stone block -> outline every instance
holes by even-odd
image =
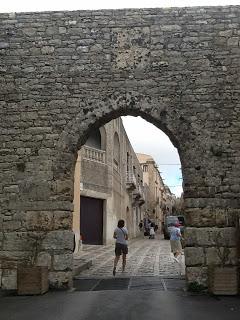
[[[213,227],[220,226],[218,227],[227,226],[234,226],[235,224],[235,214],[239,211],[238,209],[224,208],[190,208],[192,209],[187,209],[185,210],[185,214],[187,225],[191,226],[200,227]]]
[[[68,179],[66,180],[59,180],[55,181],[55,188],[54,188],[57,193],[68,193],[72,194],[73,192],[73,181]]]
[[[16,290],[17,288],[17,269],[3,269],[2,272],[2,289],[5,290]]]
[[[45,252],[41,252],[38,254],[37,261],[37,266],[47,266],[49,270],[50,268],[51,270],[52,260],[51,255],[49,253]]]
[[[57,272],[51,272],[49,273],[49,277],[50,287],[53,288],[63,288],[68,289],[72,287],[72,272],[68,271],[64,272],[63,271],[59,271]]]
[[[33,178],[28,178],[22,181],[20,187],[19,185],[20,193],[21,191],[24,195],[26,199],[37,200],[37,201],[42,200],[48,200],[51,192],[49,183],[46,181],[41,177],[31,177]]]
[[[48,233],[42,243],[42,249],[45,250],[73,250],[74,244],[74,234],[72,231],[68,230],[60,230],[58,231],[52,231]]]
[[[25,28],[22,30],[23,34],[24,34],[30,37],[31,36],[35,35],[36,31],[36,29],[34,28]]]
[[[4,187],[4,192],[11,193],[19,193],[19,189],[18,185],[10,185],[12,186]]]
[[[11,209],[16,210],[37,211],[41,211],[60,210],[68,210],[73,211],[73,204],[69,201],[42,201],[37,200],[33,201],[30,201],[26,200],[24,201],[15,201],[10,202],[8,208]]]
[[[58,229],[68,229],[68,230],[72,228],[72,212],[68,211],[54,211],[54,215],[53,224],[55,230]]]
[[[228,39],[227,44],[228,46],[233,47],[238,47],[239,45],[239,37],[232,37]]]
[[[5,251],[0,251],[0,259],[2,267],[2,268],[11,269],[16,268],[19,261],[26,261],[29,257],[29,251],[14,251],[16,250],[7,251],[3,250]]]
[[[48,231],[53,229],[53,213],[49,211],[28,211],[22,216],[24,217],[23,222],[23,226],[28,230],[32,231],[36,230],[40,231]]]
[[[29,233],[25,232],[6,232],[5,234],[4,232],[3,250],[6,251],[32,251],[35,242],[34,239],[33,239],[29,237]]]
[[[184,234],[187,246],[202,246],[200,247],[209,246],[221,245],[224,246],[236,246],[236,228],[232,227],[218,228],[208,228],[210,227],[203,228],[199,228],[187,227]]]
[[[5,232],[14,231],[20,230],[22,226],[22,225],[21,221],[13,220],[9,221],[4,221],[3,224],[3,228]],[[1,240],[0,238],[0,242],[1,244]]]
[[[9,43],[5,42],[0,42],[0,49],[5,49],[9,47]]]
[[[53,53],[55,49],[54,48],[53,46],[45,46],[41,48],[42,55],[43,54],[47,54],[45,55],[52,54]]]
[[[215,218],[215,213],[210,209],[212,208],[206,208],[202,209],[198,208],[192,208],[190,209],[186,209],[185,213],[186,215],[187,224],[190,226],[202,227],[207,226],[215,226],[216,223]]]
[[[59,27],[59,33],[61,34],[65,34],[67,31],[66,27]]]
[[[208,282],[208,273],[207,275],[208,270],[207,267],[202,267],[198,266],[200,267],[186,267],[186,279],[188,283],[194,282],[198,282],[200,284],[207,286]]]
[[[66,254],[54,255],[53,260],[53,269],[56,271],[61,271],[68,270],[68,271],[73,269],[73,254],[68,253],[64,253]]]
[[[217,265],[221,265],[223,262],[225,265],[237,265],[238,261],[237,254],[237,249],[235,248],[227,248],[221,247],[219,248],[213,247],[209,248],[206,248],[206,264],[209,265],[213,264]],[[226,255],[226,259],[225,263],[223,258],[224,256],[224,251]]]
[[[184,249],[185,257],[185,262],[187,266],[191,266],[204,264],[204,260],[205,260],[203,248],[187,247]]]

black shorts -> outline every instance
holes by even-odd
[[[124,244],[116,243],[115,248],[115,254],[116,256],[120,256],[122,254],[128,254],[128,246]]]

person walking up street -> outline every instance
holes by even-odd
[[[113,238],[116,239],[115,248],[115,255],[113,271],[113,276],[117,275],[116,274],[116,271],[117,265],[121,255],[122,255],[122,272],[126,271],[125,270],[126,264],[126,256],[128,253],[128,242],[127,244],[128,236],[128,231],[126,227],[124,227],[125,223],[124,220],[119,220],[118,223],[117,227],[114,231]]]
[[[174,260],[175,261],[179,263],[179,259],[181,256],[182,250],[181,239],[183,239],[181,234],[180,227],[179,229],[180,224],[179,223],[175,223],[177,224],[173,225],[169,228],[170,234],[170,240],[171,250],[174,256],[173,258]]]
[[[140,234],[139,234],[141,238],[144,238],[144,225],[143,220],[140,220],[139,224],[138,225]]]
[[[155,227],[151,226],[150,231],[149,239],[155,239],[155,233],[154,228]]]

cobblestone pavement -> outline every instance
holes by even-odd
[[[181,256],[179,264],[173,260],[173,256],[170,251],[170,241],[161,239],[158,235],[158,239],[151,240],[147,238],[143,239],[135,239],[129,242],[129,253],[127,257],[127,265],[126,270],[123,274],[121,271],[121,260],[119,263],[117,270],[117,276],[121,277],[144,276],[158,276],[166,278],[182,278],[185,274],[185,270],[184,255]],[[98,246],[84,245],[81,257],[86,260],[91,259],[93,264],[90,268],[81,272],[78,277],[87,278],[85,277],[106,278],[112,276],[114,253],[114,244],[110,245],[104,246]]]

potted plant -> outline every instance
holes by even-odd
[[[49,287],[48,278],[48,266],[38,266],[36,265],[39,252],[42,242],[46,235],[46,233],[34,233],[29,236],[32,241],[32,253],[28,260],[23,262],[22,264],[18,265],[17,270],[17,289],[18,295],[33,295],[42,294],[48,291]]]
[[[221,234],[217,233],[215,240],[216,250],[218,258],[221,264],[211,264],[208,268],[208,272],[209,292],[215,295],[236,295],[238,292],[238,267],[229,265],[229,260],[230,250],[228,246],[222,247],[221,244]]]

